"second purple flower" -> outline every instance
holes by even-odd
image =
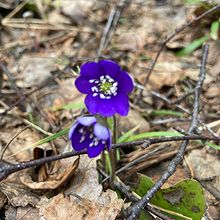
[[[75,84],[78,90],[82,93],[87,94],[85,100],[85,104],[88,110],[92,114],[99,114],[105,117],[110,117],[117,113],[123,116],[127,116],[129,109],[129,103],[128,94],[132,91],[134,86],[133,81],[129,74],[121,69],[119,65],[113,61],[107,60],[102,60],[97,63],[95,62],[87,62],[81,66],[80,76],[76,79]]]
[[[88,156],[91,158],[98,156],[103,150],[107,149],[109,150],[111,146],[111,134],[110,129],[98,122],[96,118],[92,116],[83,116],[79,118],[78,118],[76,122],[71,128],[69,132],[69,138],[71,141],[72,146],[75,151],[80,151],[84,149],[87,149]]]

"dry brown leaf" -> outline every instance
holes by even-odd
[[[0,183],[0,190],[7,198],[10,204],[15,207],[19,206],[24,207],[30,204],[34,206],[35,206],[38,204],[39,200],[39,196],[23,186],[18,184],[6,182],[7,181]]]
[[[186,76],[195,81],[199,80],[198,79],[198,75],[199,71],[198,69],[188,69],[190,70],[186,70],[184,74]],[[204,83],[204,85],[207,85],[214,81],[214,78],[210,75],[207,73],[206,76]]]
[[[217,76],[219,79],[220,75],[220,60],[217,60],[215,64],[216,65],[214,65],[211,67],[209,72],[211,76],[215,78],[216,80]]]
[[[145,132],[149,131],[150,127],[150,126],[147,120],[142,116],[140,112],[136,111],[137,110],[130,109],[129,113],[127,117],[121,117],[119,118],[120,130],[124,132],[129,131],[131,129],[132,129],[138,125],[139,125],[138,129],[136,129],[140,132]]]
[[[22,79],[18,81],[17,84],[20,87],[27,87],[38,86],[44,82],[53,75],[51,75],[51,70],[55,70],[55,63],[54,59],[48,56],[37,55],[33,56],[27,55],[25,55],[19,60],[17,68],[13,71],[19,73],[19,78]]]
[[[215,84],[211,84],[207,90],[205,94],[206,96],[210,98],[215,97],[220,97],[220,86],[219,88],[220,85],[217,85],[217,83]]]
[[[0,209],[3,207],[6,201],[6,197],[0,190]]]
[[[98,220],[109,219],[107,220],[114,219],[115,219],[118,214],[120,213],[121,209],[123,206],[123,200],[117,198],[117,193],[111,190],[106,190],[108,191],[104,192],[101,194],[99,200],[98,198],[98,203],[101,208],[101,209],[98,216],[97,217]]]
[[[177,82],[183,75],[180,62],[160,62],[156,67],[154,73],[150,76],[149,81],[149,82],[153,89],[157,89],[156,90],[161,88],[164,86],[174,86]]]
[[[9,220],[16,219],[16,213],[17,209],[14,207],[10,205],[6,211],[5,212],[5,216],[6,218],[4,219]]]
[[[93,159],[88,158],[88,156],[83,154],[80,158],[80,163],[74,178],[73,179],[69,188],[65,190],[65,194],[69,195],[73,193],[76,194],[81,197],[84,198],[88,199],[92,201],[97,201],[102,191],[102,185],[99,184],[99,175],[97,171],[97,166],[96,164],[97,158]]]
[[[127,32],[125,33],[121,33],[116,39],[114,43],[114,47],[115,46],[121,51],[133,51],[131,52],[141,51],[143,48],[146,42],[145,36],[144,32],[136,30],[136,31]]]
[[[116,192],[108,190],[101,194],[99,198],[98,202],[93,201],[75,196],[66,197],[65,198],[63,194],[59,194],[51,199],[43,198],[39,204],[40,214],[41,218],[47,220],[70,219],[78,220],[82,219],[95,220],[101,220],[105,219],[108,220],[115,219],[117,215],[120,211],[123,205],[123,201],[117,198]]]
[[[25,207],[18,207],[16,211],[16,220],[39,220],[39,210],[36,208],[33,207],[29,205]]]
[[[55,189],[63,185],[68,182],[68,180],[72,178],[79,164],[79,158],[77,158],[73,163],[73,158],[71,162],[63,164],[61,160],[60,163],[60,165],[57,172],[53,173],[53,169],[51,172],[52,174],[48,176],[47,180],[40,182],[35,182],[32,178],[30,174],[31,173],[26,172],[25,174],[20,177],[21,182],[26,186],[32,189]]]
[[[90,22],[97,22],[97,20],[101,22],[105,19],[106,14],[105,12],[107,8],[106,6],[106,2],[104,1],[98,1],[92,0],[88,1],[80,0],[76,1],[68,0],[64,0],[66,1],[61,1],[61,7],[63,14],[70,18],[73,23],[79,25],[84,25],[88,26],[89,24],[93,24]],[[99,16],[96,16],[98,12]],[[94,12],[95,10],[96,14]]]
[[[4,158],[8,160],[7,157],[10,157],[10,155],[15,154],[15,153],[20,151],[25,147],[29,146],[39,140],[39,137],[36,132],[35,132],[31,129],[27,129],[18,136],[8,147],[5,153]],[[1,150],[12,138],[12,137],[20,131],[21,131],[23,127],[22,128],[20,127],[16,128],[15,126],[15,128],[5,129],[1,131],[0,129],[0,138],[2,142],[0,142],[0,144]],[[18,161],[27,161],[33,159],[32,155],[31,150],[26,150],[28,151],[23,151],[15,155],[15,157],[9,159],[11,160],[15,159]]]
[[[203,149],[197,150],[192,150],[187,156],[188,163],[189,163],[196,177],[203,180],[204,179],[208,179],[213,177],[217,177],[212,181],[213,186],[219,191],[220,191],[220,166],[219,159],[216,153],[212,153],[208,152],[204,147]],[[215,202],[214,198],[211,194],[206,191],[205,194],[208,202],[210,203]]]

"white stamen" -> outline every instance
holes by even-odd
[[[94,146],[97,146],[99,142],[99,140],[98,139],[94,139]]]
[[[111,86],[110,90],[113,94],[117,89],[118,88],[112,87]]]
[[[90,83],[92,83],[96,80],[94,79],[89,80]]]
[[[102,76],[101,75],[100,80],[103,80],[104,78],[104,76]]]
[[[110,80],[109,78],[109,82],[113,82],[115,81],[111,78]]]
[[[113,95],[116,96],[117,94],[117,92],[114,92]]]
[[[106,98],[104,94],[101,93],[100,96],[101,99],[105,99]]]
[[[93,93],[93,97],[96,97],[98,94],[99,93]]]
[[[102,140],[102,144],[106,144],[106,141]]]
[[[104,76],[108,79],[113,79],[108,75]]]
[[[96,84],[99,83],[99,80],[96,80],[95,82]]]
[[[81,143],[85,140],[85,136],[81,136],[80,143]]]
[[[117,87],[118,83],[119,82],[115,82],[114,84],[113,82],[113,87]]]
[[[94,137],[94,136],[91,132],[89,136],[90,139]]]
[[[103,85],[106,81],[106,79],[103,79],[102,82]]]
[[[79,128],[79,133],[83,133],[84,131],[84,129],[82,127],[80,130]]]
[[[110,99],[112,97],[110,96],[106,96],[106,99]]]
[[[93,146],[93,142],[92,141],[89,145],[89,147],[92,147]]]
[[[94,86],[90,89],[94,92],[98,92],[99,91],[97,87],[95,86]]]

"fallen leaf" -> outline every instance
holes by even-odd
[[[206,96],[210,98],[215,97],[220,97],[220,85],[217,85],[217,83],[213,84],[211,84],[207,90],[205,94]]]
[[[139,125],[138,131],[140,132],[144,132],[149,131],[150,127],[150,126],[147,120],[143,117],[141,113],[132,109],[131,108],[127,117],[120,117],[119,120],[120,128],[118,129],[124,132],[128,131],[133,128]]]
[[[24,55],[18,62],[17,70],[14,71],[19,72],[19,77],[21,80],[17,80],[17,85],[20,87],[27,87],[38,86],[44,82],[52,76],[51,71],[55,70],[55,64],[54,59],[48,56],[43,57],[43,56],[38,55],[36,56]]]
[[[152,87],[152,88],[157,90],[163,87],[164,86],[174,86],[177,82],[183,75],[182,69],[181,68],[181,64],[177,62],[160,62],[156,67],[154,73],[152,74],[151,75],[149,79],[149,83]]]
[[[0,190],[0,209],[3,207],[6,201],[6,197]]]
[[[218,157],[219,156],[215,154],[217,153],[211,153],[204,148],[200,150],[192,150],[187,156],[188,163],[189,163],[195,175],[198,179],[208,179],[213,177],[217,177],[212,181],[212,185],[219,191],[220,191],[220,177],[219,179],[220,173],[220,165]],[[216,200],[209,192],[205,191],[205,195],[208,203],[212,203],[216,201]]]
[[[6,182],[2,182],[0,185],[0,190],[7,198],[10,204],[15,207],[19,206],[24,207],[30,204],[34,206],[35,206],[38,204],[39,200],[39,196],[23,186],[18,184]]]
[[[71,162],[70,159],[65,159],[70,161],[69,162],[64,164],[63,160],[60,161],[60,164],[58,169],[57,172],[53,170],[51,172],[48,177],[45,181],[39,182],[34,181],[32,177],[29,172],[27,172],[23,175],[20,178],[21,182],[26,186],[32,189],[55,189],[61,186],[62,186],[70,180],[73,176],[79,164],[79,158],[78,158],[74,161],[71,157]],[[54,168],[57,169],[57,167]]]
[[[39,220],[39,210],[36,208],[29,205],[28,206],[22,207],[18,207],[16,211],[16,220]]]
[[[134,33],[133,31],[131,32],[121,33],[116,39],[114,43],[114,47],[115,46],[121,51],[130,51],[134,52],[143,50],[143,48],[146,42],[145,39],[145,34],[141,31],[136,30]]]
[[[97,171],[97,167],[96,162],[97,158],[95,159],[89,159],[87,155],[81,155],[80,157],[80,161],[79,166],[76,172],[75,176],[72,180],[71,184],[68,189],[64,190],[66,195],[70,195],[73,193],[79,195],[80,197],[88,199],[95,202],[99,198],[102,191],[102,185],[99,184],[99,175]]]
[[[117,215],[120,211],[123,205],[123,200],[117,198],[117,193],[111,190],[107,190],[107,191],[102,193],[97,201],[93,201],[83,198],[79,197],[78,195],[74,196],[64,197],[64,194],[59,194],[51,199],[43,198],[38,206],[40,211],[40,217],[46,220],[67,219],[71,219],[78,220],[82,219],[95,220],[101,220],[105,219],[111,220],[115,219]]]

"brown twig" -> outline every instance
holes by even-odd
[[[208,183],[204,180],[202,180],[196,177],[193,178],[196,179],[203,187],[205,189],[210,193],[218,200],[220,201],[220,193],[214,186],[209,183]]]
[[[117,175],[127,170],[128,169],[141,161],[142,161],[150,157],[156,153],[160,152],[160,151],[164,150],[164,146],[161,146],[147,153],[128,163],[124,166],[117,170],[115,174]],[[105,178],[102,182],[103,183],[109,179],[111,177],[109,176]]]
[[[114,181],[113,186],[115,188],[122,192],[130,201],[134,202],[138,202],[140,198],[139,197],[138,195],[133,192],[130,188],[130,187],[125,184],[118,178]],[[149,212],[153,213],[153,214],[161,219],[166,220],[172,220],[172,219],[165,215],[160,212],[160,211],[148,204],[146,208]],[[104,177],[108,177],[108,176],[102,169],[98,168],[98,172]]]
[[[3,149],[2,152],[0,159],[1,160],[3,160],[3,157],[5,152],[8,147],[13,141],[15,139],[23,132],[31,126],[27,126],[24,128],[12,137],[10,141],[9,141]]]
[[[187,146],[189,142],[188,140],[184,141],[183,141],[179,148],[178,152],[176,155],[169,164],[165,172],[161,177],[149,191],[145,194],[141,200],[132,206],[127,210],[128,214],[128,220],[132,220],[137,219],[142,209],[148,204],[150,200],[161,187],[167,180],[175,171],[178,165],[182,160]],[[204,45],[202,59],[200,68],[199,79],[197,82],[194,92],[194,100],[192,116],[191,124],[188,130],[188,134],[193,134],[197,128],[198,123],[199,105],[199,98],[203,83],[205,79],[206,74],[206,70],[205,70],[208,54],[209,45]]]
[[[114,183],[114,187],[122,192],[130,201],[134,202],[138,202],[139,200],[139,198],[134,194],[135,193],[131,191],[130,187],[124,184],[123,182],[119,181],[115,181]],[[153,214],[163,220],[171,220],[173,219],[165,215],[155,208],[149,205],[146,206],[147,211]]]
[[[8,165],[9,163],[5,161],[0,161],[0,181],[4,179],[9,175],[15,172],[32,167],[38,166],[54,161],[67,158],[84,154],[86,154],[86,150],[82,150],[84,151],[74,152],[76,151],[64,153],[61,154],[35,160],[13,164]],[[185,136],[169,137],[151,138],[143,140],[124,143],[117,144],[113,144],[112,146],[113,150],[115,148],[125,148],[132,147],[140,145],[145,144],[145,148],[153,144],[157,143],[161,143],[173,141],[179,141],[188,140],[186,141],[193,140],[202,140],[206,141],[209,140],[213,140],[219,142],[220,142],[220,138],[202,136],[196,135],[193,135],[189,136]],[[6,165],[8,166],[3,166]]]
[[[23,97],[23,95],[19,88],[17,87],[16,83],[12,74],[8,69],[7,66],[0,62],[0,67],[2,71],[6,74],[11,83],[11,85],[14,89],[21,100]]]
[[[110,41],[112,37],[118,23],[120,17],[125,7],[125,6],[129,4],[131,0],[120,0],[113,8],[110,13],[108,19],[107,23],[104,29],[103,33],[99,46],[97,53],[97,59],[99,59],[103,50],[106,48]]]

